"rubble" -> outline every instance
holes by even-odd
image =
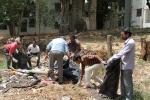
[[[44,98],[44,100],[49,100],[49,98],[55,100],[77,100],[81,99],[88,100],[88,98],[92,99],[91,94],[87,94],[89,93],[84,89],[82,91],[82,87],[78,87],[74,85],[71,85],[72,82],[68,81],[65,79],[64,85],[58,85],[57,82],[55,82],[49,79],[47,76],[49,70],[47,60],[43,59],[44,56],[45,58],[45,54],[41,54],[42,56],[40,66],[40,68],[34,67],[30,70],[22,69],[13,69],[0,71],[0,92],[2,96],[5,96],[5,98],[11,98],[8,96],[11,96],[12,100],[16,99],[19,100],[21,98],[25,97],[25,99],[23,100],[30,100],[32,98],[39,100]],[[85,50],[84,52],[85,54],[90,52],[94,54],[101,52],[102,51],[87,51]],[[33,57],[33,63],[35,63],[36,59],[36,58]],[[51,91],[50,95],[49,92],[49,91]],[[64,93],[64,91],[66,92],[68,93]],[[105,56],[100,56],[103,57]],[[76,65],[71,65],[74,66]],[[17,99],[18,97],[19,99]],[[30,99],[29,98],[30,96]]]

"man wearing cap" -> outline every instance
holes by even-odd
[[[117,59],[121,58],[121,95],[123,98],[121,99],[126,100],[133,100],[133,84],[132,75],[135,63],[135,43],[133,39],[131,37],[132,33],[128,30],[130,29],[125,28],[127,29],[122,30],[120,34],[121,34],[121,38],[125,41],[124,43],[124,47],[116,54],[115,54],[107,61],[108,63],[115,59]]]
[[[54,72],[54,65],[55,61],[57,61],[58,69],[58,80],[59,84],[62,84],[63,82],[63,58],[66,53],[69,59],[69,52],[67,43],[64,38],[65,37],[59,37],[61,38],[56,38],[54,39],[48,44],[46,50],[47,48],[49,59],[49,65],[50,71],[51,69],[53,74]]]
[[[12,57],[13,59],[13,54],[16,50],[19,46],[20,48],[21,41],[20,43],[20,38],[16,38],[14,42],[8,43],[3,46],[3,52],[5,56],[7,63],[7,67],[8,69],[11,68],[10,64],[11,66]]]

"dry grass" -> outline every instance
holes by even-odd
[[[37,89],[21,90],[13,90],[3,95],[0,95],[1,98],[0,99],[2,98],[2,100],[21,100],[20,97],[23,100],[55,100],[61,97],[62,96],[69,96],[74,100],[90,100],[91,95],[87,90],[82,88],[76,87],[70,84],[64,85],[61,86],[61,85],[54,84],[49,86]],[[140,43],[139,41],[141,37],[139,36],[135,36],[136,44],[136,65],[134,71],[133,77],[134,81],[134,85],[136,100],[150,100],[150,92],[149,94],[150,88],[150,62],[146,62],[140,59]],[[78,37],[81,42],[82,46],[84,49],[99,50],[102,48],[105,50],[107,49],[106,42],[106,37],[104,36],[101,37],[100,34],[91,34],[91,33],[88,35],[84,33],[84,34],[79,35]],[[123,42],[120,42],[119,38],[113,38],[116,40],[113,40],[113,53],[117,52],[117,51],[123,47]],[[149,35],[147,38],[148,40],[150,37]],[[50,98],[52,99],[49,99]]]
[[[51,84],[51,85],[44,87],[36,89],[32,88],[33,89],[26,89],[26,90],[24,89],[12,90],[8,92],[3,95],[0,96],[0,97],[4,99],[1,100],[61,100],[61,97],[66,96],[68,96],[72,98],[72,100],[90,100],[91,96],[92,97],[90,93],[85,89],[77,87],[78,86],[68,85],[70,84],[65,85]]]

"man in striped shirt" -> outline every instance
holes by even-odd
[[[104,63],[103,65],[104,61],[97,55],[85,55],[81,57],[80,55],[76,55],[73,57],[73,61],[77,63],[78,64],[80,64],[81,71],[80,72],[80,78],[78,83],[79,85],[81,81],[82,81],[84,73],[85,73],[85,87],[88,88],[92,87],[92,84],[90,82],[91,76],[93,71],[94,79],[96,78],[97,71],[100,67],[104,67]]]

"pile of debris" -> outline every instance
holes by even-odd
[[[32,87],[36,85],[39,85],[37,84],[43,81],[41,80],[43,77],[42,75],[47,73],[47,72],[35,70],[26,70],[18,69],[16,70],[9,70],[1,71],[0,73],[1,77],[0,82],[0,90],[2,93],[6,93],[9,89],[16,88],[25,88]]]

